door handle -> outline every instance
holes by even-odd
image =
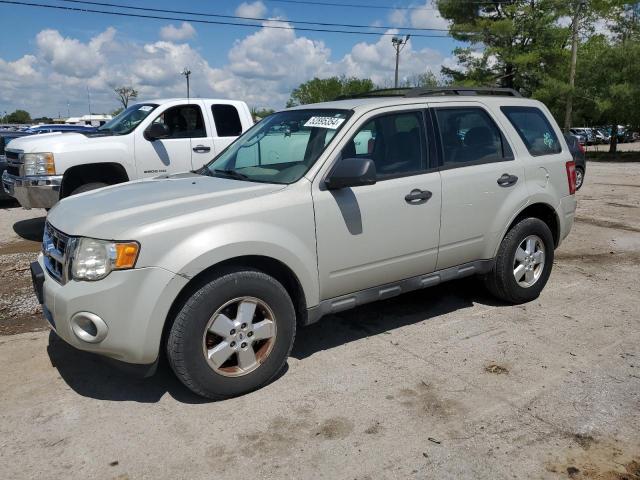
[[[193,151],[197,153],[206,153],[210,151],[211,149],[210,147],[202,145],[197,145],[197,146],[193,148]]]
[[[499,179],[498,177],[497,183],[502,187],[508,187],[516,184],[518,180],[518,176],[505,173]]]
[[[429,200],[432,196],[432,192],[425,190],[415,189],[405,196],[405,201],[410,204],[420,204],[424,203]]]

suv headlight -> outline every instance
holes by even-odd
[[[27,176],[50,175],[55,175],[55,166],[53,153],[47,152],[42,153],[25,153],[18,155],[24,166],[24,175]]]
[[[91,281],[103,279],[114,270],[120,270],[134,268],[139,253],[140,245],[136,242],[116,242],[87,238],[78,238],[73,251],[71,265],[71,274],[73,279],[78,280],[87,280]]]

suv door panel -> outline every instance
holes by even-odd
[[[313,194],[316,223],[317,244],[321,300],[431,272],[436,268],[440,222],[441,188],[439,172],[423,170],[419,173],[380,180],[374,185],[349,188],[331,191],[321,188],[322,180],[314,185]],[[350,141],[354,144],[353,155],[367,155],[377,148],[370,141],[370,133],[349,135],[340,148],[344,148]],[[404,198],[416,189],[432,192],[428,201],[409,201]],[[356,130],[364,126],[372,117],[360,121]],[[400,164],[395,158],[389,158],[389,165]],[[425,144],[422,148],[426,165]]]
[[[441,168],[442,188],[442,210],[439,251],[437,266],[438,270],[476,260],[491,258],[499,241],[505,225],[509,224],[514,214],[527,203],[527,190],[523,162],[514,154],[512,160],[486,161],[475,164],[446,165]],[[448,102],[446,108],[458,108],[462,110],[480,108],[493,122],[505,141],[509,141],[495,115],[481,104],[473,102]],[[518,177],[517,182],[502,186],[498,182],[504,174]],[[446,135],[442,135],[442,143],[447,142]]]

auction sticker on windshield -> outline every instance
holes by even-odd
[[[317,128],[336,129],[346,120],[343,118],[327,117],[317,116],[313,116],[303,125],[306,127]]]
[[[146,105],[142,106],[138,109],[141,111],[147,112],[153,110],[153,107],[149,105]]]

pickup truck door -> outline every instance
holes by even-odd
[[[241,111],[234,105],[229,103],[205,101],[204,105],[207,122],[210,126],[207,131],[207,138],[192,139],[192,164],[194,169],[198,169],[211,160],[221,152],[248,128],[248,119],[242,120],[248,112]]]
[[[376,165],[377,184],[329,191],[323,187],[327,173],[322,173],[316,177],[312,191],[316,221],[318,264],[321,300],[327,299],[431,272],[436,268],[440,225],[441,191],[440,173],[429,163],[431,155],[426,154],[432,139],[425,124],[428,119],[421,107],[409,109],[406,106],[360,120],[347,134],[337,158],[371,158]]]
[[[170,133],[169,138],[151,141],[147,140],[144,136],[144,129],[136,129],[135,149],[136,167],[139,178],[150,177],[165,173],[175,173],[192,170],[192,143],[196,144],[201,140],[206,139],[206,134],[204,118],[202,110],[202,101],[191,101],[184,104],[171,106],[161,111],[153,112],[153,119],[151,123],[162,123],[166,125]]]

